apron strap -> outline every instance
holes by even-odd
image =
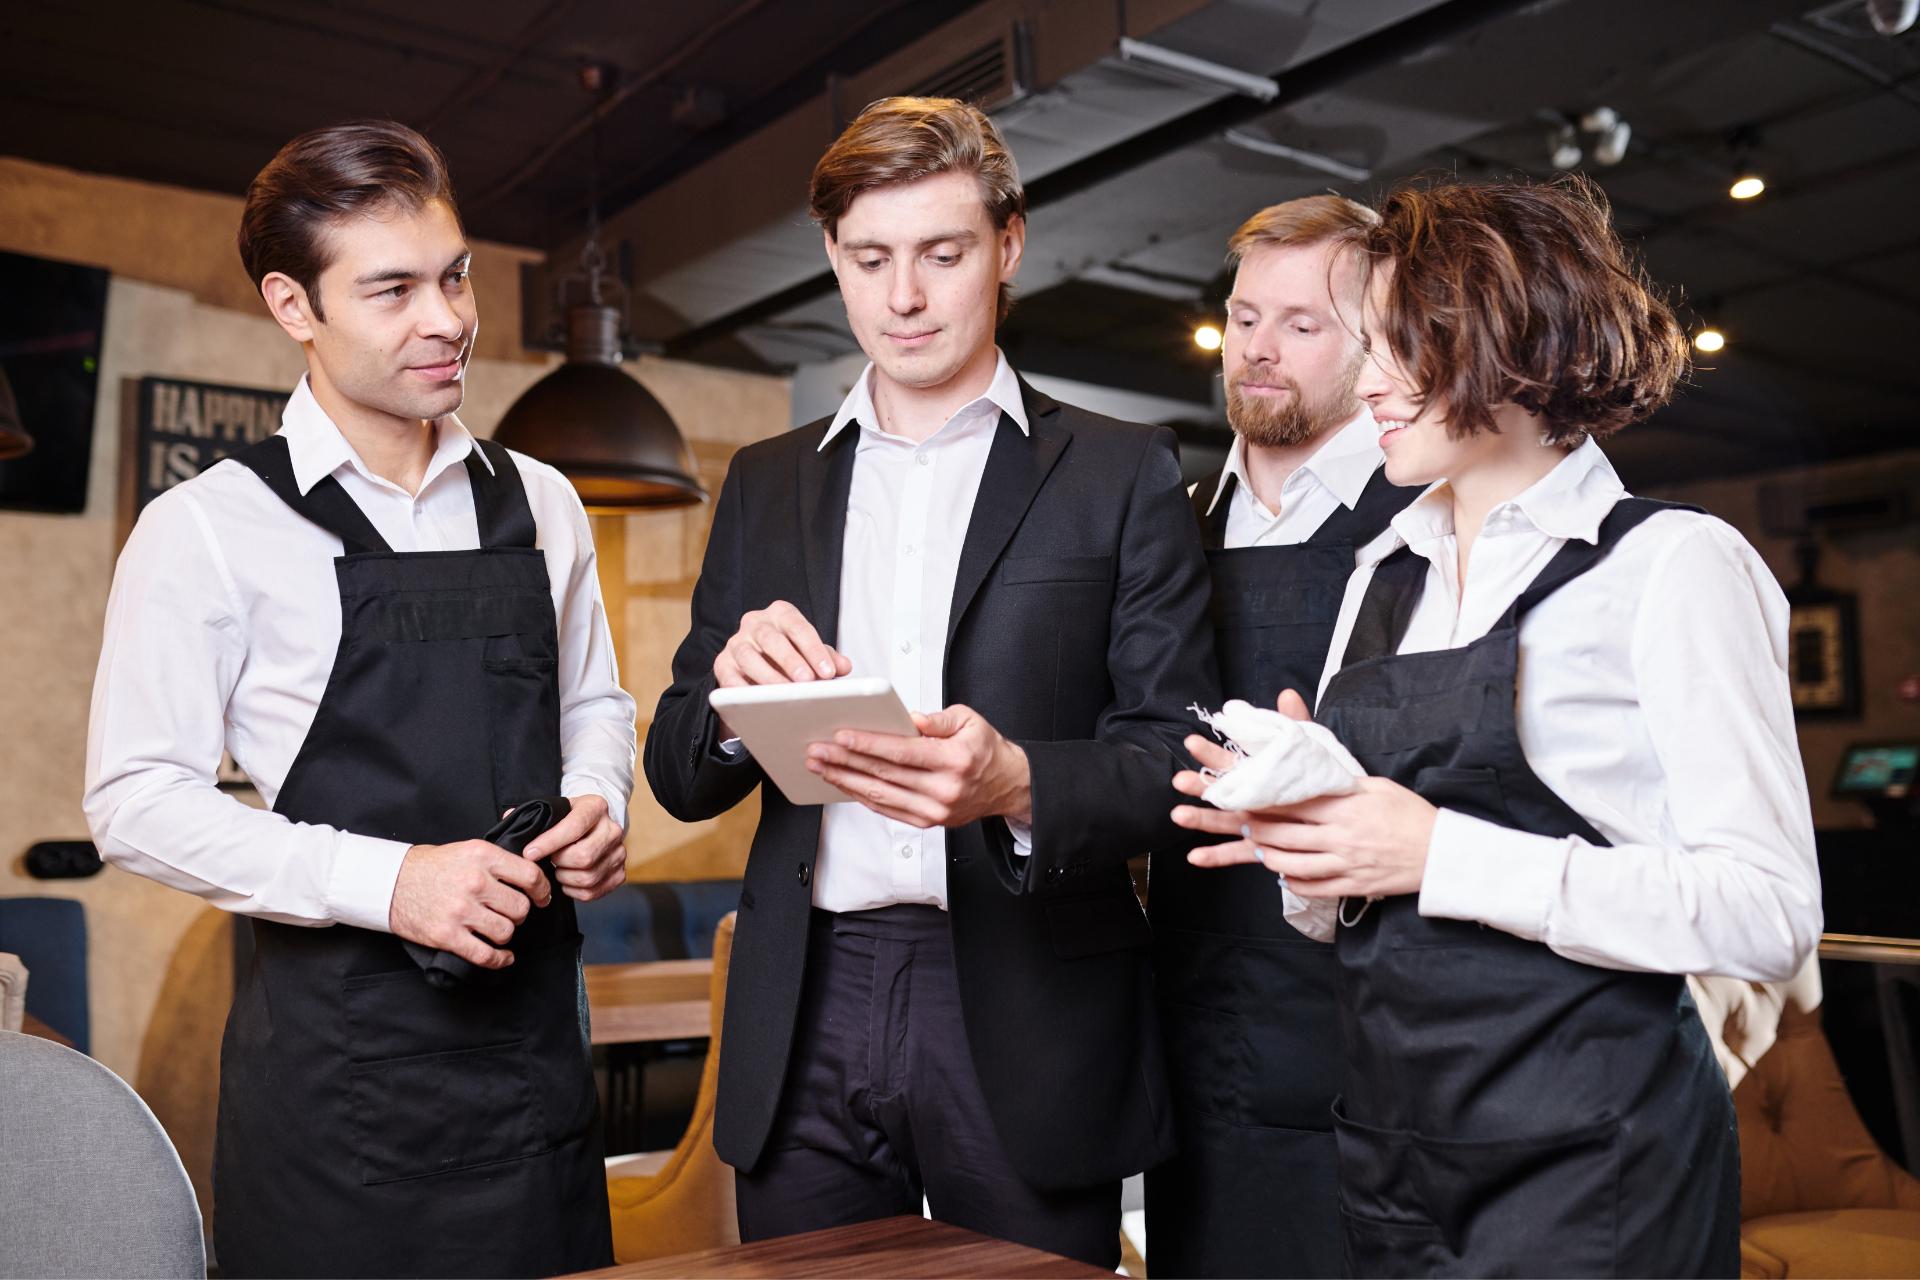
[[[232,456],[235,460],[254,472],[285,504],[317,526],[341,539],[345,555],[392,552],[390,546],[331,474],[320,479],[304,495],[300,492],[292,465],[289,447],[285,436],[275,434]]]
[[[1343,655],[1342,666],[1397,653],[1425,587],[1428,564],[1409,547],[1401,547],[1378,564],[1369,583]]]
[[[1636,497],[1624,497],[1617,501],[1603,521],[1594,543],[1570,539],[1509,607],[1498,626],[1515,626],[1536,606],[1560,588],[1604,559],[1627,533],[1658,512],[1666,510],[1702,511],[1697,506]]]
[[[492,441],[475,438],[474,451],[465,459],[473,494],[481,547],[486,548],[510,547],[533,548],[536,544],[536,526],[525,491],[524,481],[505,448]]]
[[[1223,549],[1227,524],[1237,482],[1233,476],[1226,476],[1224,488],[1220,482],[1225,473],[1223,468],[1204,477],[1195,485],[1190,500],[1202,533],[1203,549],[1209,551]],[[1217,490],[1218,500],[1213,499]]]
[[[1345,542],[1357,547],[1365,546],[1385,530],[1392,518],[1421,493],[1420,487],[1393,485],[1386,477],[1384,466],[1376,466],[1353,508],[1339,506],[1305,543],[1311,546],[1326,546]]]

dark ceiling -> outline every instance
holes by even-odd
[[[1330,187],[1365,199],[1417,172],[1549,176],[1546,114],[1611,106],[1632,124],[1631,147],[1616,166],[1582,165],[1602,182],[1656,277],[1682,298],[1691,324],[1710,319],[1729,335],[1674,405],[1609,448],[1632,484],[1731,473],[1914,446],[1920,324],[1920,31],[1889,40],[1868,29],[1860,4],[1781,0],[1543,0],[1529,4],[1371,0],[1220,0],[1166,39],[1220,60],[1236,53],[1230,41],[1205,48],[1202,17],[1223,32],[1286,21],[1306,34],[1346,23],[1368,38],[1302,66],[1250,52],[1241,62],[1312,90],[1248,114],[1247,129],[1366,169],[1351,183],[1223,144],[1217,122],[1237,110],[1227,97],[1153,131],[1180,144],[1151,154],[1125,142],[1033,185],[1066,190],[1033,220],[1050,262],[1035,272],[1004,339],[1022,367],[1191,403],[1194,438],[1219,422],[1213,363],[1188,336],[1226,291],[1219,253],[1230,228],[1259,204]],[[235,193],[287,137],[332,119],[385,114],[425,128],[449,155],[470,229],[480,237],[553,250],[580,230],[596,144],[606,210],[633,206],[825,90],[885,61],[977,4],[920,0],[723,0],[697,6],[594,0],[423,0],[405,6],[275,0],[71,1],[0,9],[0,149],[30,160]],[[809,284],[666,339],[669,349],[698,358],[779,364],[852,350],[817,273]],[[825,335],[815,356],[782,356],[737,340],[782,326]],[[1745,204],[1727,198],[1737,139],[1769,178],[1766,194]],[[1392,46],[1395,32],[1453,16],[1477,29],[1434,48]],[[582,86],[588,66],[607,70],[598,92]],[[1369,39],[1387,56],[1360,57]]]

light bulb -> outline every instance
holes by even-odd
[[[1745,174],[1738,177],[1729,188],[1730,197],[1737,200],[1747,200],[1760,195],[1765,189],[1765,181],[1756,174]]]
[[[1708,353],[1719,352],[1726,344],[1726,338],[1723,332],[1710,326],[1698,331],[1692,340],[1697,350]]]
[[[1193,331],[1193,340],[1197,346],[1206,351],[1216,351],[1221,348],[1223,341],[1222,331],[1216,326],[1211,324],[1202,324]]]

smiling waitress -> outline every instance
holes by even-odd
[[[1787,602],[1757,554],[1729,525],[1693,509],[1629,496],[1596,441],[1664,404],[1686,367],[1684,333],[1621,246],[1598,188],[1572,178],[1544,186],[1439,184],[1391,195],[1378,226],[1355,235],[1371,266],[1362,326],[1371,356],[1356,388],[1380,424],[1389,480],[1429,486],[1361,556],[1335,630],[1316,714],[1368,769],[1358,792],[1250,815],[1181,807],[1182,825],[1247,836],[1191,855],[1205,865],[1260,859],[1303,896],[1344,899],[1337,939],[1346,1070],[1335,1122],[1348,1267],[1352,1275],[1734,1275],[1738,1268],[1738,1147],[1729,1094],[1681,974],[1785,981],[1813,949],[1822,926],[1810,814],[1785,677]],[[1192,738],[1203,764],[1230,767],[1224,751]],[[1187,773],[1176,784],[1196,796],[1206,780]]]

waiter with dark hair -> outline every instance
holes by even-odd
[[[396,123],[370,122],[321,130],[290,142],[251,184],[240,235],[241,256],[276,322],[304,348],[307,367],[277,434],[160,496],[142,514],[117,568],[94,695],[85,807],[106,859],[251,918],[253,961],[238,977],[224,1044],[215,1172],[215,1250],[224,1275],[546,1275],[610,1264],[610,1230],[573,908],[624,879],[623,826],[635,751],[633,702],[618,686],[585,513],[558,472],[470,435],[457,419],[477,321],[465,238],[441,157],[422,136]],[[481,840],[508,809],[566,815],[519,850]],[[224,745],[272,806],[264,813],[219,792],[213,775]]]

